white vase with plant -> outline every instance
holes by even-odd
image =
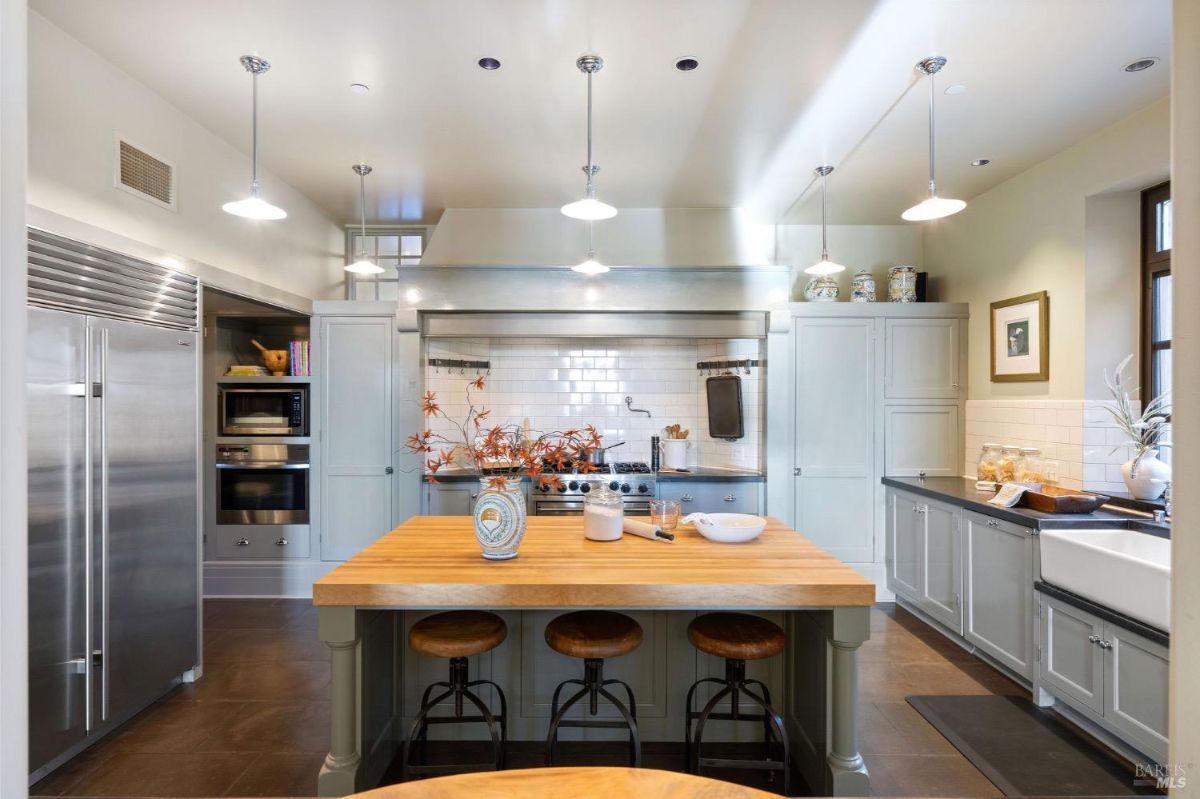
[[[1134,456],[1121,467],[1123,479],[1131,495],[1139,500],[1154,500],[1162,496],[1171,479],[1171,467],[1157,458],[1161,448],[1170,447],[1171,413],[1170,391],[1165,391],[1146,404],[1140,414],[1136,413],[1132,396],[1140,391],[1138,387],[1127,388],[1128,383],[1124,373],[1133,356],[1129,355],[1120,363],[1111,378],[1105,370],[1105,384],[1114,400],[1113,406],[1104,406],[1128,440],[1128,445],[1133,448]],[[1127,445],[1122,444],[1113,448],[1113,452]]]

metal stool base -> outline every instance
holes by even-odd
[[[615,679],[603,679],[603,658],[584,659],[585,671],[584,680],[572,679],[560,683],[554,691],[552,703],[552,715],[547,738],[545,758],[546,765],[551,766],[555,764],[558,740],[559,728],[628,728],[629,735],[630,762],[633,767],[641,767],[641,749],[636,717],[636,704],[632,689],[623,681]],[[599,698],[603,699],[620,713],[624,720],[612,720],[591,718],[575,719],[565,718],[567,712],[586,697],[588,701],[588,714],[595,717],[599,710]],[[562,690],[569,685],[578,685],[581,689],[559,706]],[[627,706],[607,689],[610,685],[623,688],[628,698]]]
[[[685,755],[687,772],[699,775],[701,768],[730,768],[780,771],[783,775],[782,794],[790,796],[790,749],[784,722],[771,705],[769,689],[759,680],[745,678],[745,660],[727,659],[725,679],[705,678],[694,683],[687,693],[685,709]],[[766,757],[762,759],[738,759],[701,757],[701,746],[704,727],[709,720],[743,721],[760,723],[763,727]],[[699,711],[693,710],[693,702],[697,688],[705,683],[721,685],[721,689]],[[748,699],[756,711],[749,714],[740,711],[739,707],[742,696]],[[724,699],[729,699],[730,712],[715,712],[716,706]],[[779,757],[773,757],[777,748]]]
[[[422,776],[504,769],[505,756],[507,708],[505,696],[500,686],[489,680],[467,681],[467,658],[461,657],[449,659],[449,680],[432,683],[424,692],[419,711],[404,742],[401,765],[401,780]],[[487,725],[493,747],[493,759],[485,762],[431,765],[427,763],[429,726],[436,724],[458,724],[463,723],[483,723]],[[481,686],[491,686],[499,697],[500,711],[498,720],[488,706],[472,689]],[[446,699],[453,699],[455,713],[451,716],[430,716],[431,711]],[[411,750],[415,741],[418,746],[422,762],[418,764],[411,764]],[[464,705],[468,702],[479,711],[479,715],[464,715]],[[437,696],[430,699],[435,689],[445,689]]]

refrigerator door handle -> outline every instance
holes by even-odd
[[[92,654],[93,646],[94,587],[93,582],[94,542],[94,486],[93,439],[93,392],[85,389],[93,384],[93,329],[88,324],[84,329],[84,451],[84,593],[85,600],[84,625],[85,645],[83,663],[85,686],[85,733],[89,733],[94,729],[93,712],[93,695],[94,667]]]
[[[101,721],[107,721],[109,708],[109,602],[109,447],[107,393],[106,388],[108,376],[109,334],[108,329],[101,329],[100,356],[100,405],[101,409],[99,438],[100,458],[100,526],[101,596],[99,666],[101,670]]]

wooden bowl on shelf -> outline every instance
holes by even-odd
[[[287,372],[289,357],[289,350],[276,350],[268,349],[256,340],[252,339],[251,343],[259,349],[264,366],[275,376],[284,376]]]

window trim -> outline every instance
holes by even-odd
[[[1171,250],[1156,251],[1157,239],[1156,205],[1171,198],[1170,180],[1141,191],[1141,340],[1140,344],[1141,360],[1140,376],[1142,389],[1141,399],[1144,404],[1154,397],[1154,352],[1171,348],[1171,340],[1154,342],[1154,281],[1156,277],[1171,274]]]

